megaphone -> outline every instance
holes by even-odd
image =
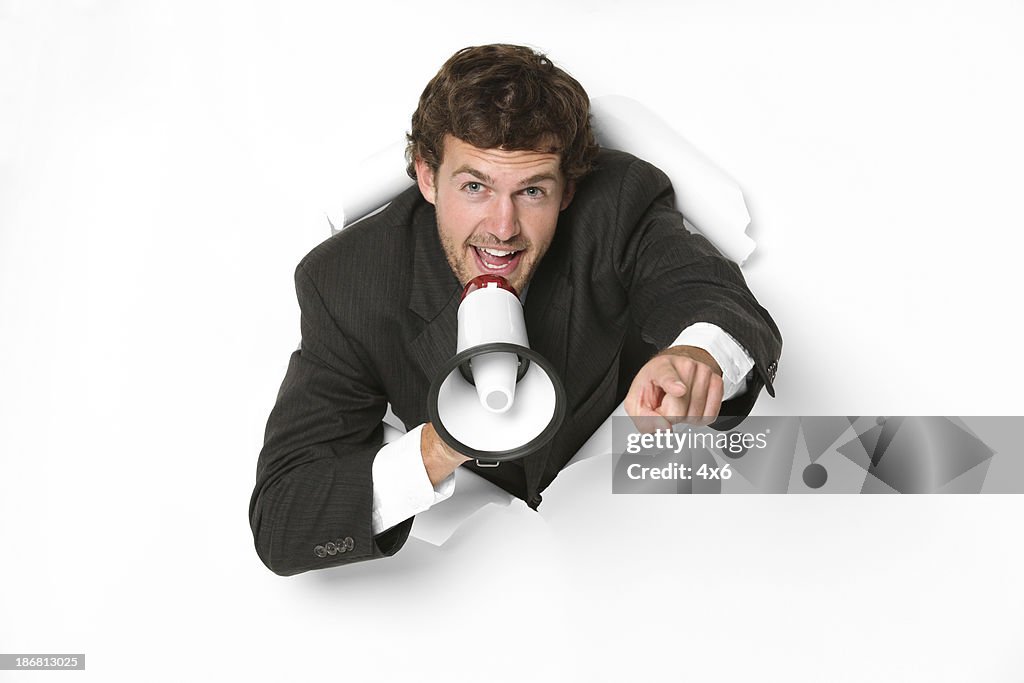
[[[513,287],[503,277],[485,274],[472,279],[464,289],[458,312],[457,354],[445,364],[432,383],[428,397],[428,414],[438,436],[456,452],[477,460],[480,465],[491,465],[524,457],[546,445],[557,431],[564,417],[566,399],[563,385],[549,362],[529,346],[522,306]]]

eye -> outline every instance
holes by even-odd
[[[524,188],[523,193],[527,196],[533,198],[538,198],[543,197],[545,193],[543,189],[538,187],[531,187]]]
[[[468,192],[472,194],[481,192],[484,186],[478,182],[472,181],[463,185],[463,189]]]

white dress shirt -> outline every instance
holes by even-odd
[[[373,496],[372,531],[376,535],[450,497],[456,488],[454,473],[434,487],[430,483],[420,452],[421,425],[393,441],[383,446],[376,456],[372,466]],[[723,402],[745,391],[747,385],[746,376],[753,367],[753,360],[734,338],[716,325],[701,322],[693,324],[682,331],[671,346],[686,345],[705,349],[715,360],[723,371]]]

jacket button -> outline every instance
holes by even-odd
[[[326,548],[322,545],[318,545],[314,547],[314,552],[318,557],[323,558],[327,556],[327,552]]]
[[[345,537],[344,541],[344,545],[345,551],[351,551],[354,547],[354,540],[350,537]]]
[[[334,542],[327,542],[325,547],[327,554],[332,556],[338,554],[338,548]]]

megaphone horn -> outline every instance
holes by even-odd
[[[458,338],[456,355],[445,364],[432,383],[428,399],[428,414],[436,432],[453,450],[484,463],[497,463],[521,458],[543,447],[557,431],[565,415],[565,389],[549,362],[529,346],[521,304],[514,289],[503,277],[482,274],[466,285],[458,312]]]

